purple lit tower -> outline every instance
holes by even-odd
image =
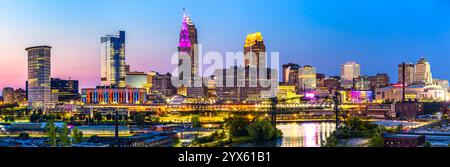
[[[198,75],[198,56],[197,49],[198,51],[197,44],[198,44],[197,37],[197,30],[195,26],[188,15],[185,13],[183,17],[182,27],[181,27],[179,44],[178,47],[178,51],[180,54],[183,53],[188,54],[191,59],[191,72],[193,77]],[[181,58],[179,64],[183,64]]]
[[[189,16],[185,13],[184,13],[182,25],[180,32],[180,38],[178,47],[179,57],[179,67],[183,63],[182,56],[189,56],[191,63],[190,68],[191,66],[191,84],[193,87],[182,87],[178,89],[178,94],[183,95],[194,98],[200,98],[205,97],[206,94],[205,87],[201,85],[194,87],[194,81],[197,83],[202,83],[201,78],[198,73],[198,69],[199,65],[198,60],[198,49],[197,30],[195,26]],[[181,69],[179,73],[180,79],[182,79]]]

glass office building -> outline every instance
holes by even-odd
[[[101,38],[101,85],[104,86],[122,87],[126,87],[126,82],[125,77],[126,79],[125,60],[125,31],[119,31],[118,35],[107,35]]]
[[[51,46],[36,46],[34,47],[30,47],[25,49],[28,53],[28,80],[27,84],[28,92],[28,100],[29,106],[35,108],[44,109],[51,106],[52,103],[51,98],[51,77],[50,79],[51,71]]]

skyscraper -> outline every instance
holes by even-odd
[[[432,75],[431,70],[430,63],[424,58],[420,58],[416,65],[415,71],[415,75],[414,82],[418,84],[423,84],[428,85],[433,83]]]
[[[266,47],[265,47],[262,35],[260,32],[257,32],[252,34],[248,34],[246,40],[245,39],[244,52],[244,65],[245,67],[249,66],[259,68],[262,64],[265,68],[266,66]]]
[[[316,88],[316,68],[313,67],[309,65],[307,65],[299,69],[299,73],[298,76],[299,80],[299,84],[298,87],[299,87],[301,91],[311,90],[315,90]]]
[[[348,62],[346,63],[341,65],[341,86],[344,88],[348,89],[353,87],[354,85],[354,80],[360,76],[360,64],[358,64],[355,62]]]
[[[197,30],[195,26],[189,16],[185,13],[183,17],[182,25],[180,33],[180,37],[179,41],[178,50],[180,59],[179,60],[179,64],[183,64],[183,59],[182,61],[181,57],[186,55],[190,57],[191,63],[191,77],[198,75],[198,52],[197,54],[198,49]]]
[[[288,64],[283,64],[283,83],[289,85],[294,85],[298,83],[299,82],[295,82],[298,80],[298,69],[301,67],[297,64],[290,63]]]
[[[414,83],[415,71],[415,65],[412,63],[406,63],[405,66],[405,81],[406,85],[408,85]],[[398,67],[398,83],[403,83],[403,64],[399,64]]]
[[[201,98],[206,96],[207,88],[202,83],[202,77],[198,73],[199,64],[198,51],[198,45],[197,30],[190,17],[185,13],[184,13],[181,30],[180,31],[180,36],[178,48],[179,58],[179,75],[180,79],[183,79],[183,75],[188,75],[183,73],[186,69],[181,70],[180,68],[184,62],[182,61],[187,57],[190,61],[190,75],[191,79],[187,82],[190,82],[190,86],[186,87],[183,86],[179,88],[178,92],[184,94],[188,97],[197,98]]]
[[[30,47],[25,49],[28,53],[28,102],[30,107],[45,109],[45,108],[50,106],[52,102],[51,99],[51,77],[50,79],[51,71],[51,46],[36,46],[34,47]]]
[[[125,59],[125,31],[119,31],[118,35],[107,35],[101,38],[101,86],[125,87],[126,83],[125,78],[126,78]]]

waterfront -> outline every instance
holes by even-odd
[[[283,133],[283,138],[275,141],[271,141],[254,143],[248,143],[236,145],[233,146],[244,147],[320,147],[331,134],[335,129],[335,124],[332,122],[300,122],[296,123],[278,123],[277,126]]]

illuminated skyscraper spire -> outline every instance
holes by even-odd
[[[183,10],[183,18],[182,25],[181,29],[180,34],[179,48],[190,49],[191,45],[189,30],[189,26],[188,22],[190,22],[190,20],[186,13],[184,7]]]
[[[185,78],[182,76],[190,76],[189,86],[193,86],[193,83],[200,83],[200,87],[187,87],[185,90],[184,87],[180,87],[178,91],[179,94],[188,96],[189,97],[204,97],[204,88],[201,84],[201,78],[198,73],[199,68],[198,47],[197,29],[196,28],[189,16],[183,7],[183,19],[181,28],[180,32],[180,36],[178,48],[179,56],[179,63],[178,70],[180,78],[181,79]],[[184,73],[187,70],[180,69],[184,65],[189,65],[190,69],[190,74]],[[189,60],[190,60],[190,64],[184,64],[183,59],[188,58],[184,56],[188,56]]]

